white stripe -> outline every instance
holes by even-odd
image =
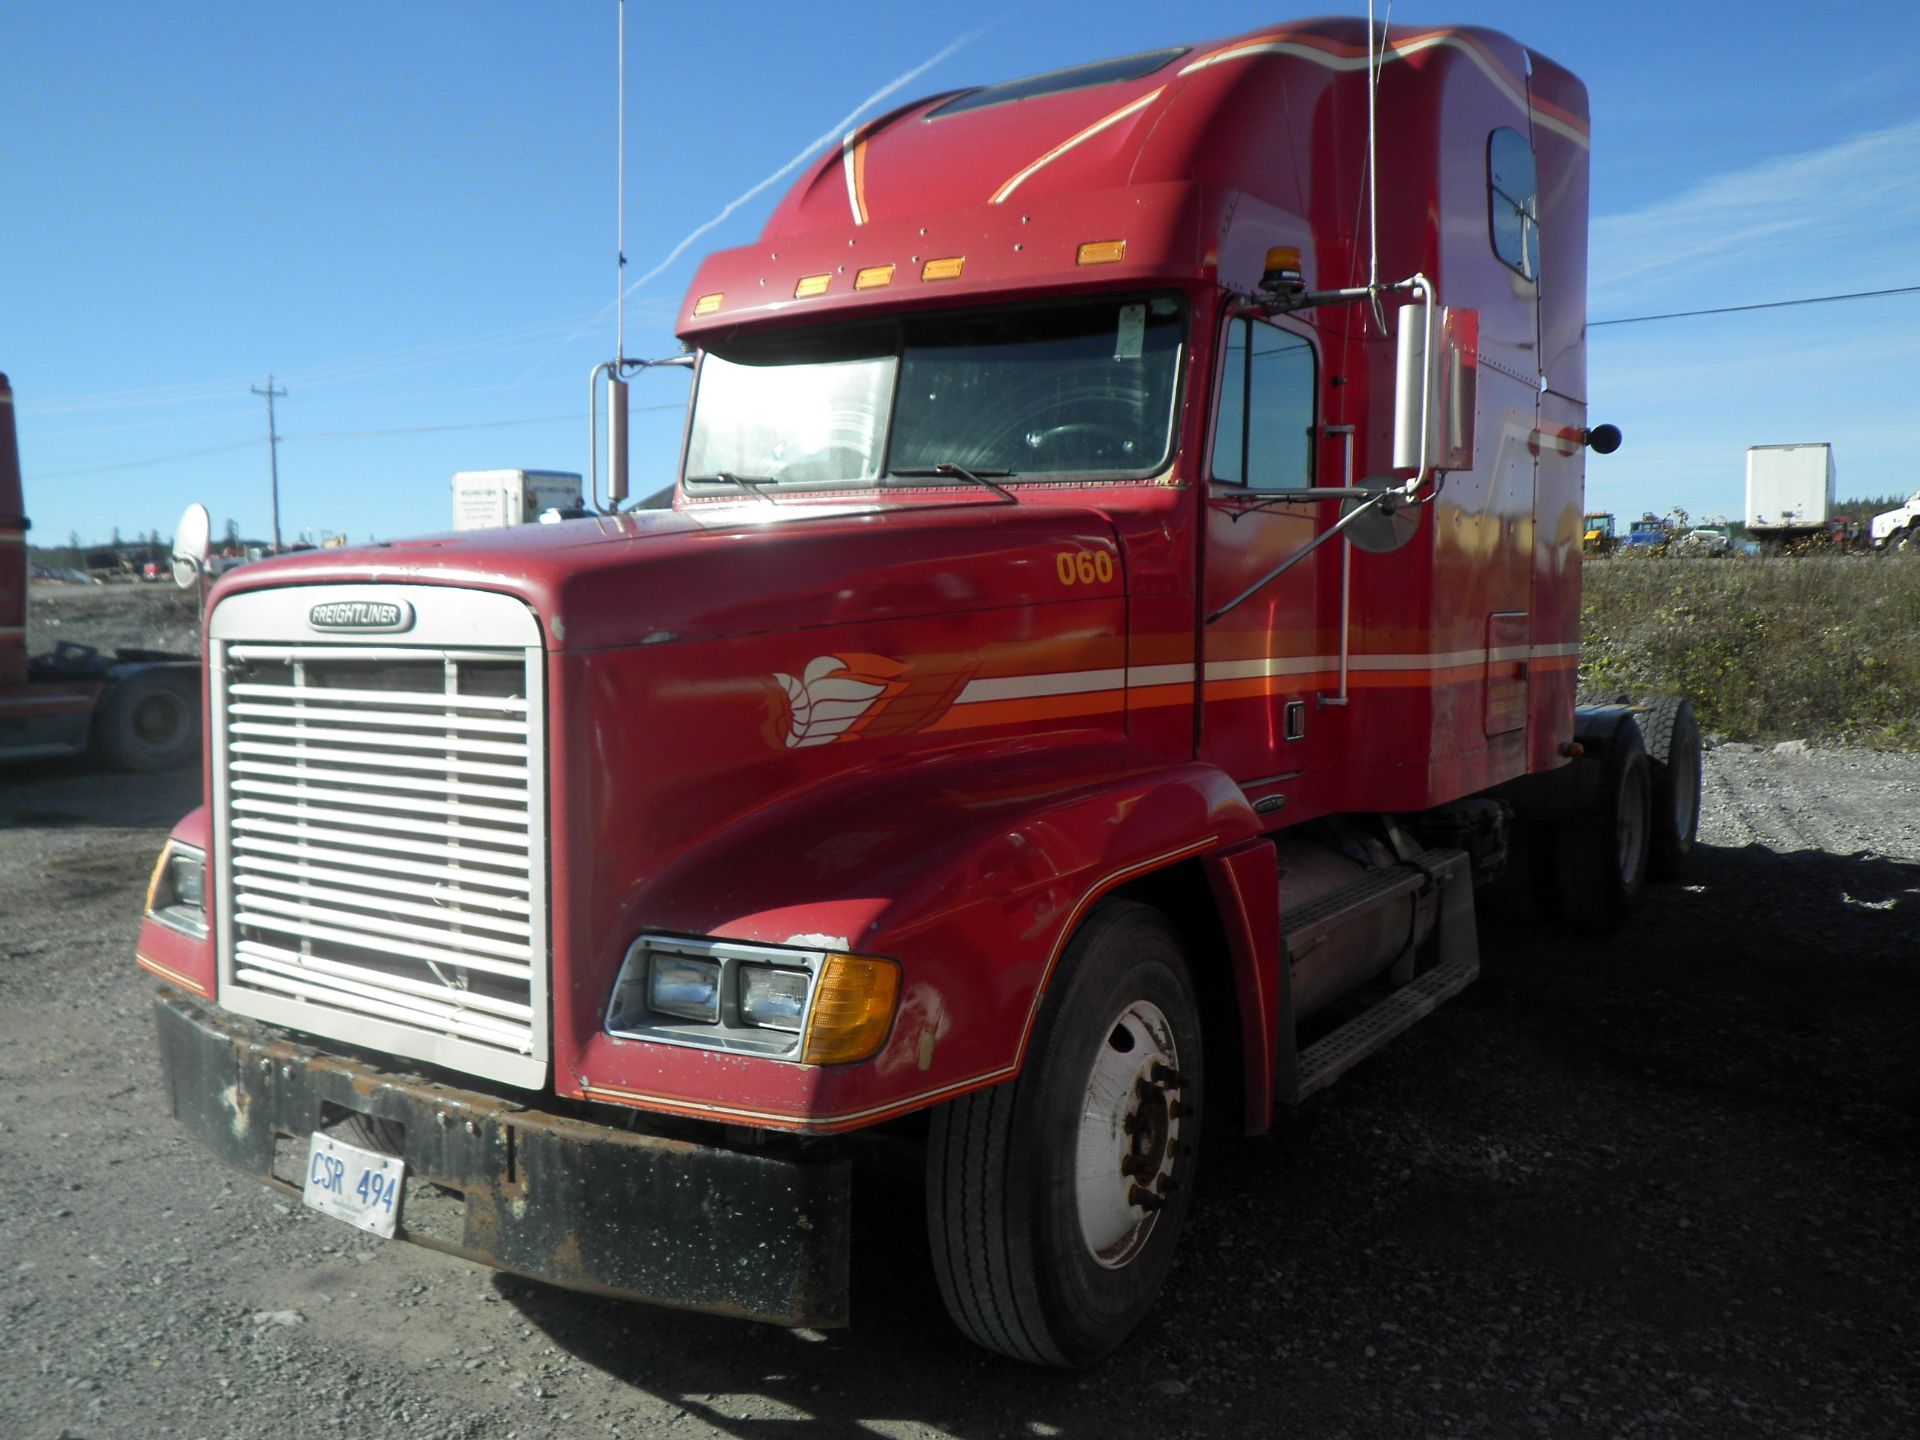
[[[990,204],[1003,204],[1023,182],[1044,167],[1105,130],[1134,114],[1157,99],[1165,89],[1163,85],[1100,120],[1043,155],[1009,180],[989,200]]]
[[[1118,668],[971,681],[954,703],[958,705],[1009,699],[1092,692],[1125,687],[1128,680],[1127,672]]]
[[[1168,684],[1191,683],[1195,676],[1195,666],[1190,663],[1128,668],[1126,675],[1126,683],[1129,688],[1144,688]]]
[[[864,224],[857,192],[854,157],[856,129],[847,133],[842,143],[843,172],[852,220],[856,226]]]
[[[1539,111],[1473,43],[1455,35],[1431,35],[1401,44],[1391,44],[1381,53],[1381,60],[1402,59],[1441,45],[1463,51],[1511,102],[1539,123],[1587,149],[1590,140],[1573,127]],[[1366,55],[1343,57],[1300,42],[1275,39],[1232,47],[1191,62],[1178,73],[1182,76],[1225,63],[1263,54],[1282,54],[1306,60],[1343,74],[1366,69]]]
[[[971,681],[964,689],[954,705],[1101,692],[1118,688],[1139,689],[1193,682],[1197,668],[1189,663],[1152,666],[1046,673]],[[1435,653],[1353,654],[1348,657],[1348,669],[1386,673],[1469,667],[1494,662],[1578,656],[1577,642]],[[1202,671],[1207,682],[1292,676],[1339,669],[1338,655],[1319,656],[1269,656],[1207,662]]]

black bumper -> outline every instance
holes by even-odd
[[[173,1113],[194,1137],[221,1160],[286,1193],[299,1191],[274,1173],[276,1142],[300,1141],[346,1110],[400,1125],[408,1176],[457,1193],[465,1208],[457,1239],[408,1228],[404,1202],[397,1236],[519,1274],[578,1290],[782,1324],[825,1328],[846,1325],[850,1168],[845,1158],[750,1151],[606,1127],[322,1052],[273,1035],[171,991],[155,1000],[161,1057]]]

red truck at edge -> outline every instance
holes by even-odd
[[[194,656],[124,647],[108,658],[89,646],[63,642],[47,654],[28,656],[27,629],[30,574],[27,541],[31,523],[26,513],[11,383],[0,373],[0,764],[90,753],[124,770],[149,771],[188,765],[197,757],[199,742]]]
[[[848,1324],[849,1199],[863,1144],[899,1136],[925,1149],[926,1210],[940,1290],[959,1329],[988,1348],[1041,1364],[1094,1364],[1139,1325],[1169,1267],[1201,1146],[1259,1132],[1476,975],[1475,893],[1505,872],[1581,925],[1618,925],[1647,875],[1676,873],[1698,822],[1699,736],[1685,702],[1575,707],[1585,450],[1618,442],[1586,421],[1587,98],[1572,74],[1497,33],[1394,29],[1377,83],[1378,269],[1369,264],[1367,28],[1357,19],[1297,23],[915,102],[858,128],[793,186],[755,244],[707,258],[677,319],[697,366],[673,508],[311,554],[247,567],[215,586],[207,617],[207,792],[157,866],[138,961],[154,974],[165,1078],[179,1121],[226,1162],[362,1225],[567,1287],[799,1326]]]

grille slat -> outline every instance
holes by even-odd
[[[364,787],[340,787],[322,773],[309,782],[283,783],[251,778],[235,779],[233,789],[238,793],[302,800],[320,796],[344,802],[350,806],[429,814],[454,819],[472,820],[493,824],[524,825],[524,799],[518,812],[503,806],[469,805],[454,801],[431,800],[413,792],[385,795]]]
[[[437,777],[431,779],[361,770],[326,769],[254,760],[234,762],[229,768],[231,775],[294,780],[304,784],[429,794],[445,794],[524,807],[526,797],[523,791],[508,786],[476,784]]]
[[[237,857],[236,870],[348,887],[369,897],[412,897],[434,902],[427,913],[454,918],[471,911],[511,912],[525,918],[531,909],[525,897],[471,889],[474,877],[462,877],[463,883],[458,888],[446,883],[431,885],[399,879],[390,874],[337,868],[333,866],[301,863],[255,855]],[[524,918],[519,923],[524,931],[527,923]]]
[[[441,946],[426,945],[394,938],[399,926],[388,925],[379,929],[361,929],[351,925],[327,925],[271,900],[255,897],[243,903],[233,916],[238,925],[315,941],[329,941],[367,952],[404,956],[434,964],[523,979],[530,974],[530,965],[501,957],[485,956]],[[464,937],[471,946],[473,937]]]
[[[437,604],[447,617],[436,633],[463,636],[485,633],[475,617],[498,616],[500,632],[526,641],[494,648],[469,645],[325,642],[284,644],[226,622],[216,688],[220,833],[217,862],[228,1003],[281,1023],[530,1085],[544,1075],[546,996],[544,780],[539,764],[541,653],[526,610],[497,596],[367,588],[356,593],[404,593],[423,615]],[[302,623],[306,610],[343,592],[309,590],[233,605],[228,615],[265,615],[261,630]]]
[[[378,969],[338,962],[247,941],[238,946],[241,959],[264,969],[305,976],[324,975],[341,982],[384,990],[398,991],[447,1004],[449,1009],[478,1009],[512,1020],[528,1020],[533,1012],[530,1006],[473,991],[459,992],[458,1003],[448,1005],[446,986],[416,981]]]
[[[447,753],[524,760],[528,751],[524,744],[468,738],[462,735],[435,735],[404,733],[386,729],[371,733],[292,723],[276,724],[257,721],[240,721],[229,725],[229,734],[239,737],[254,737],[264,741],[300,744],[317,741],[365,745],[384,750],[395,748],[429,752],[437,756]],[[245,744],[236,744],[236,751],[245,752]]]
[[[518,779],[524,775],[524,767],[445,757],[439,758],[421,755],[378,754],[365,750],[339,750],[323,747],[275,744],[253,741],[232,746],[236,754],[296,760],[309,765],[333,763],[374,766],[380,768],[468,777]]]
[[[245,875],[244,888],[257,905],[262,894],[297,899],[308,896],[333,908],[325,913],[316,908],[303,908],[299,913],[320,916],[341,909],[376,909],[384,915],[406,915],[511,936],[520,942],[519,953],[523,953],[530,935],[527,922],[442,906],[398,900],[391,897],[315,883],[305,876],[301,882],[259,874],[252,865],[242,860],[237,868]],[[423,932],[412,927],[396,927],[396,933],[440,934],[439,928],[430,927]]]
[[[235,820],[234,829],[247,837],[247,852],[316,858],[325,863],[378,863],[385,871],[434,877],[457,872],[463,883],[513,889],[523,894],[530,890],[523,858],[500,852],[484,852],[393,840],[383,836],[371,836],[257,820]],[[358,845],[358,849],[337,849],[328,844]],[[484,874],[472,868],[480,864],[489,867]],[[321,843],[290,843],[288,839],[274,836]],[[398,854],[417,858],[400,860]],[[379,852],[369,856],[362,851]]]
[[[483,734],[525,735],[524,719],[499,719],[479,714],[469,715],[452,712],[352,710],[293,700],[276,703],[240,703],[230,707],[229,714],[252,720],[276,721],[281,720],[401,727],[412,726],[441,730],[452,729]]]
[[[513,830],[484,828],[474,825],[419,821],[324,805],[302,805],[255,799],[237,798],[232,801],[234,813],[305,820],[348,829],[363,828],[413,835],[425,835],[475,844],[524,845],[524,827],[518,836]]]

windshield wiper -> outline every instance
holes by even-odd
[[[686,476],[686,483],[699,484],[718,482],[730,484],[749,491],[768,504],[779,504],[764,488],[780,483],[768,477],[743,476],[734,472],[722,470],[709,474]]]
[[[945,461],[929,467],[896,468],[889,472],[890,476],[958,478],[994,491],[1003,497],[1007,503],[1019,504],[1019,497],[1011,490],[995,482],[992,477],[1011,477],[1016,472],[1006,469],[990,469],[972,470],[955,462]]]

